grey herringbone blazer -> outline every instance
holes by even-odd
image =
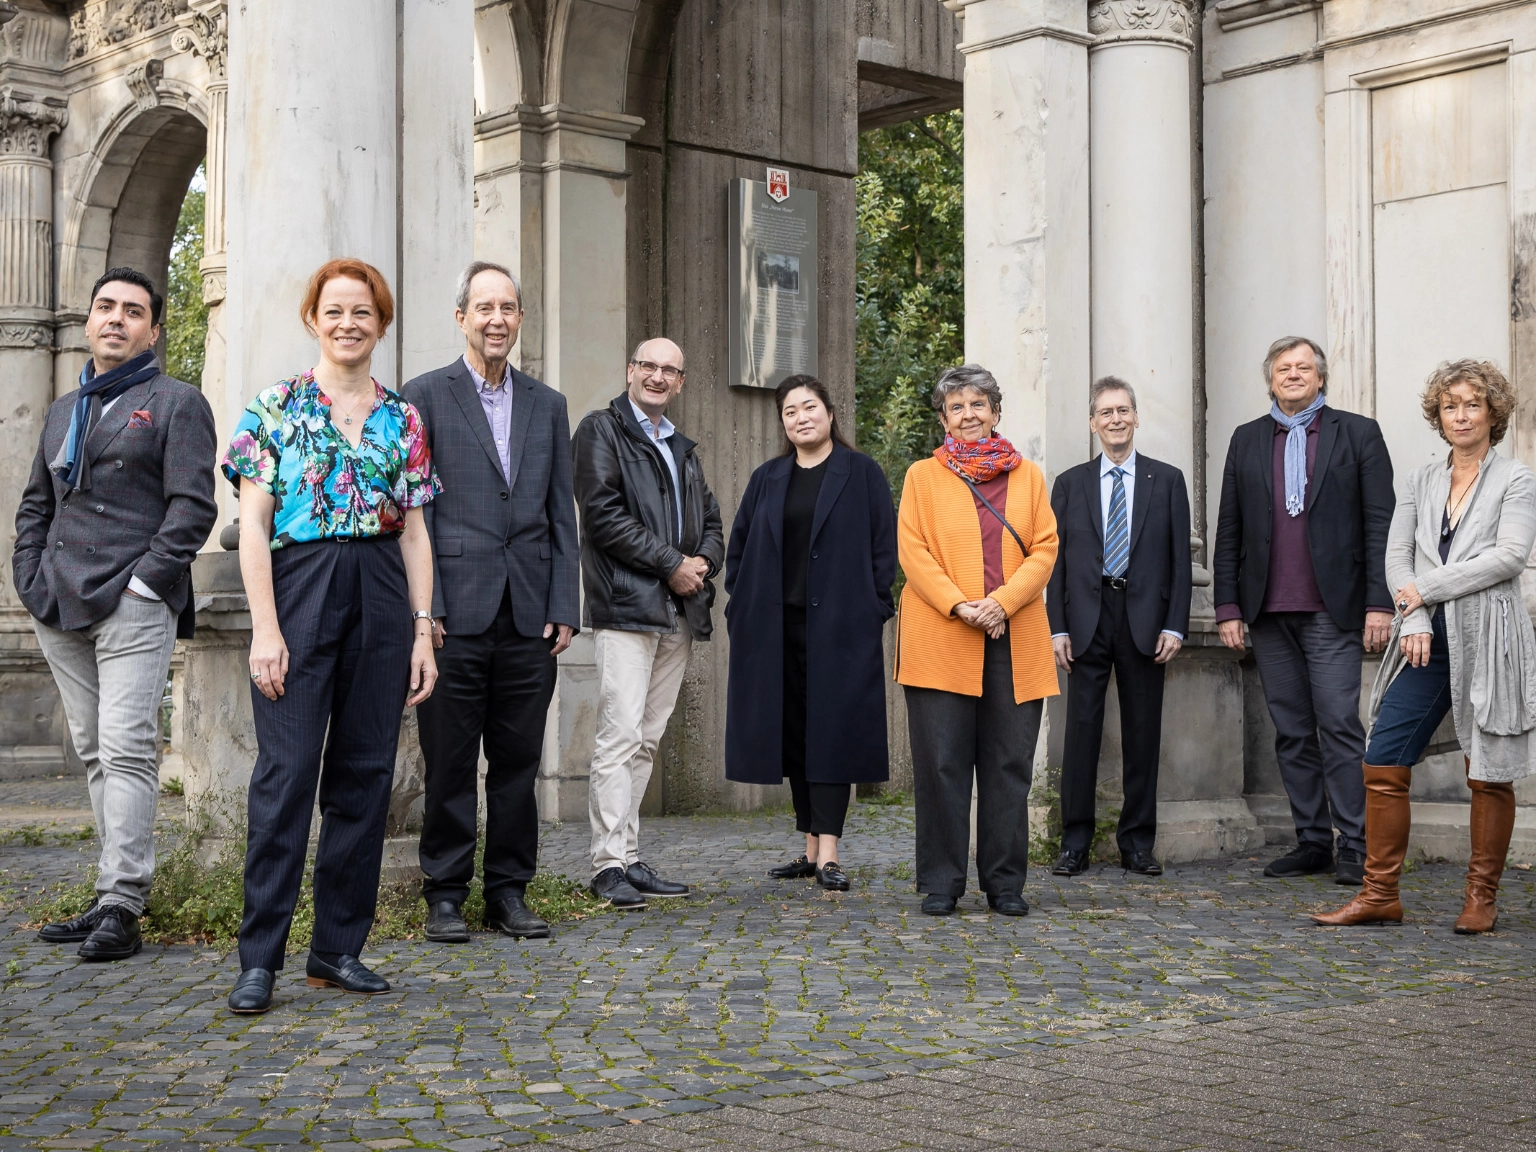
[[[13,575],[18,597],[35,618],[54,628],[81,630],[113,613],[131,578],[136,575],[180,615],[190,602],[190,565],[209,535],[218,514],[214,494],[217,449],[213,413],[200,391],[163,373],[124,392],[99,421],[85,444],[92,482],[88,491],[73,491],[49,469],[67,434],[78,389],[53,402],[17,513]]]
[[[450,635],[475,635],[491,627],[505,592],[510,591],[514,620],[519,635],[540,637],[547,622],[579,627],[579,553],[571,470],[567,405],[564,395],[519,371],[513,370],[510,427],[510,478],[503,476],[488,420],[464,359],[409,381],[402,392],[423,418],[434,465],[444,490],[425,507],[425,520],[433,546],[433,616],[443,618]]]

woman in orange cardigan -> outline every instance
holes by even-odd
[[[943,372],[932,395],[947,437],[943,446],[907,471],[899,513],[898,550],[906,581],[902,595],[896,681],[905,686],[915,785],[917,881],[926,915],[952,915],[966,885],[972,788],[978,793],[977,872],[991,910],[1004,915],[1027,915],[1023,893],[1028,853],[1028,796],[1044,698],[1059,692],[1043,596],[1058,550],[1056,524],[1040,470],[993,431],[1001,415],[1001,391],[991,373],[974,364]]]

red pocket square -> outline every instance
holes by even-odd
[[[130,429],[137,428],[150,428],[153,426],[152,415],[148,410],[134,410],[130,415],[128,426]]]

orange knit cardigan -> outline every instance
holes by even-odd
[[[956,604],[983,598],[984,574],[978,507],[968,486],[937,459],[931,456],[914,464],[906,473],[898,520],[898,554],[906,579],[900,603],[896,680],[902,684],[980,697],[982,691],[985,634],[950,614]],[[1010,474],[1003,514],[1028,545],[1029,557],[1023,557],[1011,533],[1003,530],[1002,563],[1005,583],[991,594],[1007,610],[1016,703],[1059,694],[1044,594],[1058,551],[1057,526],[1040,470],[1027,459]]]

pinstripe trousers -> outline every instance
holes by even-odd
[[[408,687],[412,634],[405,568],[397,538],[293,544],[272,554],[273,580],[278,621],[290,654],[284,694],[271,702],[252,685],[253,711],[259,749],[249,788],[244,912],[239,938],[241,968],[280,971],[303,874],[317,784],[321,821],[314,877],[315,917],[312,951],[359,956],[373,922],[400,723]]]

